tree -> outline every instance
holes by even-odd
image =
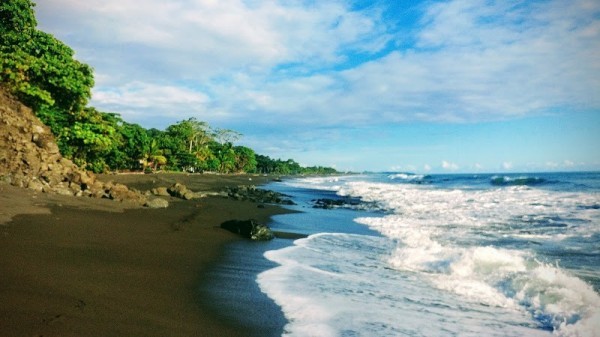
[[[210,128],[206,122],[199,121],[193,117],[185,121],[190,127],[192,131],[191,136],[189,140],[189,152],[192,153],[205,146],[208,142],[212,140],[210,133]]]
[[[234,148],[235,158],[236,156],[235,165],[235,170],[239,172],[255,172],[257,164],[255,153],[252,149],[242,146],[236,146]]]
[[[108,164],[112,168],[121,168],[125,167],[131,169],[139,168],[145,158],[146,154],[149,152],[151,141],[147,131],[139,125],[123,122],[119,130],[122,141],[119,151],[123,153],[123,161],[122,163],[123,167],[119,167],[116,165]]]
[[[231,144],[238,140],[242,135],[242,134],[236,131],[228,129],[222,129],[216,128],[213,133],[214,139],[218,142],[223,145],[228,143]]]
[[[5,84],[25,103],[37,112],[44,108],[49,109],[54,106],[53,113],[77,113],[84,107],[91,96],[91,89],[94,83],[93,76],[93,70],[88,65],[81,63],[73,58],[74,54],[73,50],[63,43],[52,36],[36,29],[37,23],[33,10],[34,4],[29,0],[3,0],[0,6],[0,82]]]
[[[223,173],[229,173],[234,171],[235,169],[236,158],[234,150],[231,143],[221,144],[217,142],[211,142],[210,148],[214,155],[211,165],[214,169],[216,164],[216,171]]]
[[[100,112],[93,108],[85,108],[77,117],[74,123],[69,127],[64,127],[59,137],[62,144],[63,155],[70,157],[76,164],[86,167],[95,172],[102,172],[106,170],[108,166],[105,159],[106,155],[116,150],[121,142],[120,135],[117,130],[117,123],[120,119],[117,115]]]
[[[147,167],[154,171],[167,164],[167,158],[163,155],[163,151],[159,147],[159,143],[157,135],[163,134],[158,130],[152,129],[147,133],[156,137],[151,136],[151,140],[148,148],[148,152],[144,156],[144,170]]]
[[[3,37],[6,38],[5,33],[10,32],[25,33],[37,26],[37,22],[32,9],[35,4],[28,0],[10,0],[8,1],[4,0],[0,5],[0,26],[3,30]]]

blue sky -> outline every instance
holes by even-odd
[[[91,104],[102,110],[120,113],[126,121],[160,129],[191,116],[210,123],[214,127],[235,129],[245,135],[238,143],[275,158],[293,158],[304,165],[327,165],[343,170],[438,172],[490,172],[576,170],[600,170],[600,2],[595,0],[521,1],[455,0],[444,1],[290,0],[179,0],[175,1],[95,0],[37,0],[36,12],[40,29],[53,34],[76,50],[76,57],[94,68],[96,81]]]

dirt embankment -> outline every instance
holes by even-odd
[[[54,137],[50,131],[35,115],[32,110],[21,103],[8,93],[4,88],[0,87],[0,181],[19,187],[27,188],[34,191],[54,194],[113,199],[137,205],[143,205],[146,201],[142,194],[121,184],[115,184],[98,180],[94,174],[81,169],[70,160],[62,157]]]

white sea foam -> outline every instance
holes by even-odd
[[[388,178],[393,180],[395,179],[409,181],[419,181],[424,179],[426,177],[423,175],[414,174],[406,173],[396,173],[398,174],[393,174],[388,176]]]
[[[285,180],[284,183],[289,186],[301,188],[306,188],[320,190],[336,191],[340,189],[346,180],[350,176],[343,176],[339,177],[313,177],[298,179]]]
[[[401,273],[389,268],[386,260],[395,243],[387,238],[345,234],[320,234],[296,241],[294,246],[267,253],[265,257],[281,265],[259,275],[258,282],[262,290],[275,300],[290,321],[285,330],[285,336],[435,336],[456,335],[465,336],[549,336],[547,332],[538,329],[529,316],[514,308],[506,310],[475,303],[465,303],[460,296],[431,287],[424,275],[416,273]]]
[[[290,322],[286,327],[287,336],[441,336],[446,335],[469,336],[546,336],[551,334],[548,329],[560,336],[600,336],[600,297],[591,286],[551,261],[540,261],[534,252],[520,247],[518,243],[533,240],[541,244],[553,244],[576,238],[590,238],[600,232],[599,209],[579,206],[599,204],[598,194],[553,192],[522,186],[513,186],[482,190],[438,189],[429,186],[365,182],[343,178],[336,181],[320,178],[310,180],[306,187],[337,191],[340,195],[360,198],[364,201],[377,203],[391,213],[377,217],[363,217],[355,220],[382,233],[383,237],[343,234],[320,234],[296,241],[295,245],[278,251],[267,252],[266,257],[281,265],[263,273],[258,278],[261,289],[280,305]],[[585,270],[595,278],[600,270]]]
[[[380,218],[361,218],[357,220],[400,242],[389,260],[390,265],[399,270],[423,272],[430,276],[430,280],[437,288],[453,292],[468,300],[494,306],[507,307],[522,306],[544,325],[553,328],[559,335],[572,335],[591,336],[593,331],[600,331],[600,321],[594,321],[600,311],[600,297],[590,285],[558,268],[539,262],[528,252],[477,245],[486,237],[517,237],[525,235],[511,226],[512,218],[543,227],[546,232],[558,223],[552,219],[570,217],[577,206],[591,201],[597,196],[582,194],[561,194],[520,187],[480,191],[442,190],[402,185],[362,183],[351,183],[339,190],[344,195],[361,196],[365,199],[382,203],[389,209],[393,210],[394,214]],[[583,223],[580,228],[561,224],[556,231],[569,230],[569,234],[537,235],[538,239],[560,240],[575,235],[588,234],[599,231],[598,227]],[[529,225],[521,231],[532,231]]]

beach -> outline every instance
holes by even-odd
[[[219,227],[220,223],[234,219],[254,219],[267,224],[272,215],[285,213],[286,209],[270,205],[259,208],[257,203],[213,197],[190,200],[169,198],[170,207],[163,209],[128,208],[121,203],[106,199],[80,198],[45,194],[0,184],[0,330],[3,336],[248,336],[260,334],[238,322],[224,319],[215,310],[215,305],[199,291],[205,272],[220,262],[227,244],[244,239]],[[179,182],[194,191],[218,191],[227,186],[264,184],[272,178],[259,176],[191,174],[125,174],[99,176],[102,181],[114,181],[142,191]]]

